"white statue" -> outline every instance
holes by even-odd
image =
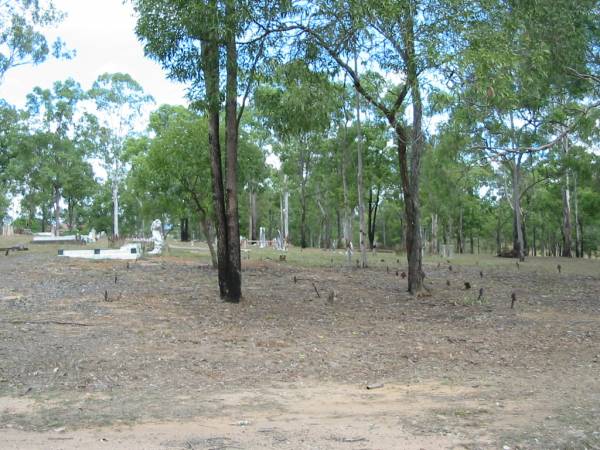
[[[159,219],[155,219],[151,224],[152,240],[154,244],[154,249],[147,254],[152,255],[157,255],[161,254],[164,246],[164,240],[162,234],[162,224]]]

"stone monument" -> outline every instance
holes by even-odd
[[[164,240],[162,234],[162,224],[159,219],[155,219],[151,224],[152,240],[154,244],[154,249],[147,254],[152,255],[157,255],[161,254],[164,246]]]
[[[265,229],[264,227],[260,227],[260,233],[259,248],[266,248],[267,246]]]

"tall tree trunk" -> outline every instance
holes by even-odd
[[[210,221],[206,215],[204,211],[199,213],[200,219],[200,224],[204,235],[206,239],[210,254],[211,258],[211,263],[213,268],[218,268],[218,261],[217,254],[214,247],[213,242],[213,237],[211,231]]]
[[[341,217],[340,213],[339,208],[336,208],[336,214],[337,234],[337,239],[336,248],[340,248],[343,238],[341,221]]]
[[[574,199],[575,223],[576,235],[576,241],[575,245],[576,249],[576,257],[583,257],[582,236],[582,228],[580,225],[580,220],[578,204],[577,176],[576,173],[573,178],[574,183],[573,187]]]
[[[72,231],[74,226],[75,218],[75,202],[70,196],[67,200],[68,214],[68,227],[69,231]]]
[[[283,204],[282,215],[283,219],[282,230],[284,242],[284,245],[288,245],[290,237],[289,236],[289,194],[287,174],[284,177],[284,183]]]
[[[307,236],[306,219],[307,206],[305,189],[303,181],[301,187],[301,226],[300,230],[301,238],[301,248],[307,248],[308,246]]]
[[[253,239],[253,227],[254,229],[253,223],[252,202],[252,188],[250,184],[248,194],[248,228],[247,232],[248,240],[252,241]]]
[[[256,240],[255,241],[259,239],[258,232],[258,222],[257,199],[257,191],[253,188],[252,195],[251,210],[252,218],[252,240]]]
[[[572,230],[571,217],[570,184],[568,169],[565,175],[565,183],[562,189],[562,213],[563,217],[562,223],[563,227],[562,231],[563,239],[563,244],[562,257],[572,257],[571,246],[572,248]]]
[[[219,78],[220,80],[218,37],[216,30],[210,30],[208,39],[202,42],[201,52],[202,62],[202,69],[204,74],[209,125],[208,129],[212,178],[214,212],[216,220],[218,275],[219,292],[221,299],[228,299],[228,235],[227,220],[225,210],[225,197],[223,187],[223,178],[221,161],[220,130],[220,99]],[[216,18],[218,13],[216,0],[210,0],[208,13]]]
[[[268,234],[267,239],[269,239],[269,240],[273,238],[273,230],[274,216],[272,207],[270,207],[268,213],[269,220],[268,223],[268,228],[267,232]]]
[[[383,247],[386,248],[387,248],[387,244],[386,227],[386,222],[385,209],[382,215],[382,227]]]
[[[47,210],[45,206],[42,206],[41,208],[42,212],[41,231],[43,233],[45,232],[46,228],[46,224],[48,219]]]
[[[584,240],[583,225],[583,221],[581,216],[580,215],[578,221],[576,225],[578,227],[579,231],[579,253],[581,258],[585,257],[584,256]]]
[[[363,169],[362,140],[360,95],[358,91],[356,91],[356,113],[357,135],[357,186],[358,194],[359,216],[359,240],[361,256],[360,261],[360,265],[363,269],[367,267],[366,231],[364,194]],[[355,52],[354,61],[354,70],[358,75],[358,67],[357,56]]]
[[[498,256],[500,256],[502,252],[501,233],[501,220],[499,212],[498,213],[496,228],[496,252]]]
[[[113,180],[112,185],[113,214],[113,239],[115,240],[119,238],[119,203],[118,188],[118,184],[117,180]]]
[[[457,250],[459,254],[463,254],[464,252],[464,240],[463,219],[463,206],[461,205],[459,209],[459,220],[457,238],[458,236],[457,249]]]
[[[369,189],[368,214],[367,218],[368,226],[368,232],[369,244],[370,250],[373,250],[375,245],[375,240],[376,226],[377,214],[379,206],[381,188],[379,186],[374,200],[373,197],[373,193],[372,189]]]
[[[342,176],[343,192],[344,204],[343,225],[344,247],[346,250],[352,246],[353,231],[352,228],[352,217],[349,200],[349,194],[347,178],[347,156],[348,136],[347,125],[348,119],[346,116],[344,124],[344,128],[342,148]]]
[[[570,217],[571,212],[570,209],[570,194],[568,188],[563,188],[562,192],[563,202],[563,225],[562,236],[563,240],[562,251],[561,257],[572,257],[571,246],[572,248],[572,242],[571,237],[572,233],[572,229]]]
[[[316,200],[317,205],[321,213],[321,218],[319,232],[319,238],[318,240],[320,248],[325,248],[325,249],[330,247],[329,243],[330,235],[330,224],[329,217],[325,209],[322,204],[320,199],[320,195],[317,195]],[[317,188],[320,193],[320,190],[317,186]]]
[[[238,137],[238,122],[237,111],[238,91],[237,87],[238,77],[238,60],[237,45],[235,39],[238,26],[236,4],[236,0],[227,0],[225,12],[226,16],[225,31],[226,63],[226,133],[227,155],[227,219],[228,243],[227,254],[229,261],[227,269],[227,295],[225,300],[229,302],[239,302],[242,296],[241,285],[242,281],[241,272],[241,257],[237,191]]]
[[[306,185],[308,180],[309,164],[309,151],[307,147],[309,143],[301,142],[302,147],[300,151],[299,166],[298,165],[300,181],[300,195],[301,217],[301,229],[300,227],[301,248],[308,248],[306,219],[307,215],[307,209],[308,205],[307,198]]]
[[[406,242],[408,265],[408,291],[413,294],[419,293],[423,288],[424,273],[422,266],[422,245],[420,217],[419,189],[421,162],[421,157],[425,149],[425,139],[422,128],[423,107],[418,76],[417,57],[415,46],[414,10],[406,17],[404,42],[406,46],[405,55],[405,61],[407,69],[407,80],[412,98],[412,136],[410,140],[411,151],[409,156],[407,152],[407,132],[400,123],[395,126],[398,139],[398,148],[406,217]]]
[[[473,254],[474,254],[474,238],[472,228],[471,228],[469,233],[470,247],[470,253]]]
[[[60,203],[61,196],[59,187],[55,186],[54,187],[54,207],[55,229],[55,236],[60,236],[60,216],[61,212]]]
[[[404,192],[404,206],[406,213],[406,248],[408,259],[408,291],[415,295],[423,289],[423,280],[425,276],[423,270],[421,234],[421,214],[419,202],[419,183],[421,175],[421,157],[425,149],[425,137],[423,133],[423,104],[421,98],[421,88],[419,83],[417,63],[417,55],[415,47],[414,11],[410,11],[405,26],[407,34],[405,38],[406,52],[407,80],[409,84],[412,98],[412,126],[411,153],[408,159],[405,150],[403,156],[400,171],[406,176],[406,186],[403,182]],[[406,173],[410,163],[410,176]]]
[[[188,242],[189,240],[189,223],[188,218],[181,218],[180,221],[180,238],[182,242]]]
[[[516,255],[520,260],[524,260],[524,239],[523,234],[522,221],[520,181],[520,171],[522,156],[522,154],[518,154],[516,160],[512,166],[512,178],[513,212],[514,216],[513,219],[513,249]]]
[[[431,231],[430,252],[433,256],[438,254],[438,214],[431,213]]]
[[[257,193],[251,183],[249,190],[249,213],[248,220],[249,218],[248,236],[249,240],[254,241],[258,240],[257,233],[257,208],[256,204],[257,200]]]

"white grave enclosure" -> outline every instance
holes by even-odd
[[[78,241],[78,237],[75,235],[56,236],[49,234],[38,233],[34,236],[32,240],[33,243],[52,243],[65,242],[69,243],[69,242],[73,243]]]
[[[90,259],[101,260],[111,259],[126,260],[134,260],[140,258],[142,255],[142,248],[140,243],[131,243],[123,246],[118,249],[103,249],[69,250],[58,250],[58,255],[65,257]]]

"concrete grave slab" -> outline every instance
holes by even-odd
[[[140,243],[131,243],[123,246],[118,249],[100,249],[78,250],[58,250],[58,256],[89,259],[104,260],[108,259],[127,260],[134,260],[140,258],[142,255],[142,248]]]

